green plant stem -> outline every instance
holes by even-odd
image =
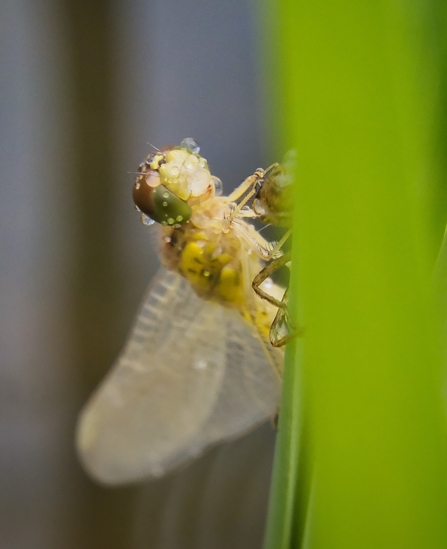
[[[288,352],[266,549],[280,549],[303,546],[310,549],[438,549],[447,547],[447,436],[442,398],[443,364],[438,319],[428,288],[431,272],[441,237],[442,207],[435,215],[434,198],[439,190],[433,122],[437,113],[436,77],[416,3],[337,1],[295,2],[287,0],[278,3],[280,38],[277,48],[283,106],[279,110],[284,129],[284,143],[298,149],[298,166],[291,301],[303,317],[305,328],[299,367],[296,353]],[[300,451],[303,431],[306,439],[306,451]]]

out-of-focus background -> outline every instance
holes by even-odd
[[[241,440],[218,447],[183,471],[160,481],[119,489],[101,488],[88,479],[77,462],[73,444],[76,418],[83,403],[110,366],[119,351],[142,294],[157,267],[148,228],[141,224],[131,202],[132,173],[149,151],[148,142],[164,147],[190,135],[198,140],[214,174],[222,178],[227,192],[258,166],[270,162],[267,126],[260,114],[265,100],[260,91],[262,79],[255,5],[248,1],[98,0],[94,2],[19,0],[0,3],[1,115],[0,180],[0,380],[1,432],[0,547],[7,549],[99,549],[261,547],[275,435],[268,424]]]

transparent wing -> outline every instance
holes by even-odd
[[[175,273],[162,270],[148,290],[127,342],[115,365],[91,398],[80,415],[77,434],[77,445],[82,460],[92,476],[105,483],[117,484],[134,481],[144,477],[159,476],[202,452],[206,447],[224,439],[235,436],[274,415],[279,401],[279,384],[255,329],[235,312],[199,298],[186,280]]]

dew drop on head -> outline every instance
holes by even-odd
[[[180,147],[188,149],[192,152],[196,154],[200,153],[200,147],[198,143],[192,138],[188,137],[188,138],[183,139],[180,144]]]
[[[154,220],[145,214],[142,214],[141,219],[142,223],[147,226],[153,225],[154,224]]]
[[[222,195],[223,191],[223,186],[222,182],[218,177],[214,176],[211,177],[211,178],[213,182],[215,191],[215,195],[218,196]]]

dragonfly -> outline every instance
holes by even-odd
[[[259,168],[228,196],[222,195],[222,182],[211,174],[207,161],[201,156],[198,144],[191,138],[186,138],[177,146],[151,152],[140,166],[133,188],[133,199],[144,223],[156,232],[161,269],[147,290],[124,347],[110,371],[86,404],[79,417],[76,441],[80,459],[91,476],[101,483],[118,485],[161,476],[184,465],[213,445],[240,436],[274,416],[278,408],[281,387],[283,351],[269,343],[269,330],[277,312],[276,307],[252,290],[252,281],[263,268],[262,258],[271,254],[271,244],[239,215],[238,204],[248,192],[264,179],[265,171]],[[267,278],[259,285],[262,290],[281,299],[281,290]]]

